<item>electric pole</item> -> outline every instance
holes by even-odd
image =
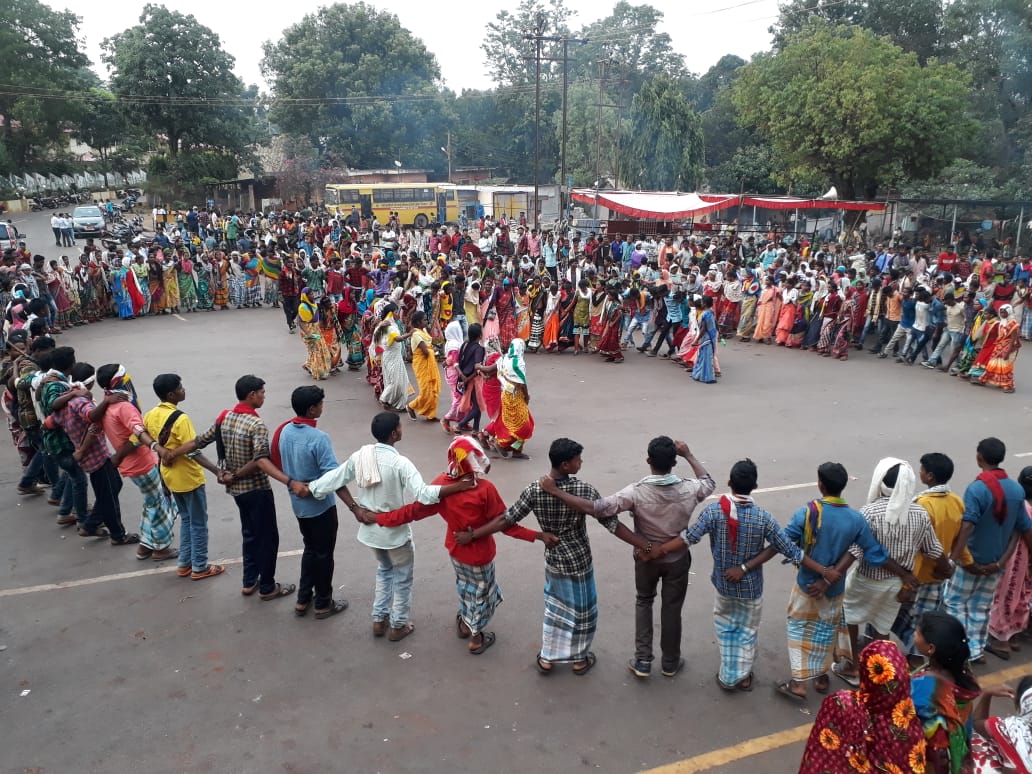
[[[607,70],[610,60],[606,58],[597,61],[599,69],[599,95],[597,125],[596,154],[595,177],[594,187],[596,190],[596,200],[600,179],[601,146],[602,132],[602,114],[604,98],[604,89]]]
[[[535,40],[535,121],[534,144],[534,200],[531,207],[533,215],[532,225],[535,229],[538,225],[539,213],[539,187],[540,121],[541,87],[540,79],[542,46],[543,36],[546,19],[543,12],[537,12],[535,33],[531,35],[524,35],[524,40]]]
[[[580,44],[588,43],[588,39],[572,39],[563,37],[561,41],[563,45],[563,79],[561,157],[560,191],[560,219],[565,219],[568,210],[569,192],[563,193],[567,186],[566,163],[567,159],[568,91],[568,44],[572,42]]]

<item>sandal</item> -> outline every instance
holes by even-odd
[[[139,535],[135,533],[127,533],[120,539],[111,538],[110,542],[112,546],[118,546],[135,545],[140,543]]]
[[[1009,646],[996,643],[991,643],[985,646],[985,651],[1005,661],[1010,659],[1011,655]]]
[[[295,604],[294,611],[296,616],[300,617],[304,617],[306,615],[312,604],[311,600],[307,601],[309,602]]]
[[[456,615],[456,634],[459,639],[469,639],[471,636],[471,631],[467,625],[462,620],[461,615]]]
[[[572,667],[573,673],[578,676],[582,676],[588,673],[593,668],[596,663],[597,659],[594,653],[589,650],[586,654],[585,659]]]
[[[495,643],[496,639],[495,633],[491,632],[480,632],[481,641],[480,645],[469,649],[470,654],[479,655],[483,653]]]
[[[221,565],[210,565],[200,572],[191,572],[191,579],[195,581],[217,576],[225,572],[225,567]]]
[[[859,676],[845,674],[844,669],[840,666],[841,662],[832,664],[832,672],[845,682],[852,688],[858,688],[860,684]]]
[[[268,601],[292,595],[296,590],[296,584],[284,584],[276,583],[273,591],[265,594],[259,594],[260,599],[264,601]]]
[[[754,682],[754,675],[752,671],[750,671],[749,675],[745,678],[736,683],[735,687],[738,691],[745,692],[750,692],[753,690]]]
[[[349,606],[348,600],[333,600],[328,608],[320,609],[316,609],[314,615],[315,619],[322,620],[346,611]]]
[[[541,674],[548,675],[552,673],[553,667],[550,661],[543,659],[539,653],[536,658],[536,665],[537,669]]]
[[[105,538],[111,536],[106,527],[101,526],[91,531],[84,528],[85,527],[80,527],[76,530],[79,536],[85,538]]]
[[[178,577],[185,578],[191,576],[192,572],[190,565],[183,567],[177,567],[176,572]]]
[[[826,674],[819,677],[814,680],[814,686],[815,690],[818,694],[825,695],[830,691],[830,680]]]
[[[778,684],[775,689],[777,693],[798,703],[802,703],[806,702],[806,696],[793,692],[788,681],[785,681]]]
[[[719,673],[715,675],[715,680],[719,688],[726,692],[735,692],[737,689],[735,685],[727,684],[723,682],[720,678]]]

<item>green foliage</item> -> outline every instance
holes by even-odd
[[[935,174],[952,161],[972,133],[971,123],[963,117],[968,79],[957,67],[932,61],[922,67],[915,56],[866,30],[813,21],[776,54],[761,54],[742,73],[733,90],[733,100],[744,126],[757,129],[786,166],[781,182],[820,175],[837,186],[840,196],[874,198],[880,185],[897,183],[906,178],[924,179]]]
[[[274,92],[270,118],[281,131],[308,138],[334,165],[356,167],[390,167],[393,160],[400,160],[407,166],[432,165],[440,168],[450,102],[437,86],[440,74],[436,60],[423,43],[402,27],[398,17],[361,2],[350,4],[338,3],[318,10],[285,30],[279,42],[265,44],[262,69]]]
[[[246,100],[242,83],[233,72],[234,59],[224,49],[218,35],[191,15],[186,15],[148,3],[143,9],[138,24],[104,41],[102,58],[111,68],[110,88],[136,124],[163,139],[169,156],[174,159],[184,152],[200,148],[215,149],[242,158],[250,141],[247,125],[254,115]]]
[[[644,84],[633,100],[630,115],[630,139],[625,158],[627,169],[623,177],[631,186],[649,189],[695,191],[700,182],[703,168],[703,140],[701,122],[675,80],[662,76]]]
[[[923,181],[911,182],[900,188],[902,198],[953,199],[974,199],[983,200],[1004,198],[1004,191],[993,182],[993,170],[978,165],[968,160],[958,159],[933,177]]]
[[[168,154],[155,154],[148,160],[147,171],[148,178],[147,187],[148,193],[155,196],[158,201],[180,200],[186,202],[196,201],[204,198],[206,187],[222,181],[236,179],[238,175],[238,160],[237,155],[226,151],[200,149],[183,150],[174,157]]]
[[[573,14],[561,0],[522,0],[514,13],[504,10],[498,13],[495,20],[487,25],[481,46],[487,61],[488,70],[496,83],[503,86],[534,84],[536,43],[525,39],[524,35],[533,35],[541,23],[544,35],[552,37],[570,36],[570,29],[567,22]],[[541,75],[543,82],[561,78],[561,64],[554,61],[541,61]],[[552,41],[542,43],[542,55],[544,59],[555,60],[562,56],[562,45]]]

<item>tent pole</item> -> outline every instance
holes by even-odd
[[[1022,230],[1024,226],[1024,215],[1025,213],[1024,206],[1022,206],[1020,212],[1018,221],[1017,234],[1015,242],[1015,255],[1020,247]]]
[[[958,207],[955,203],[953,210],[951,229],[950,240],[952,244],[954,236],[956,233],[956,229],[957,211]]]

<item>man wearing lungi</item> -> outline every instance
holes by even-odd
[[[590,649],[597,626],[598,610],[591,551],[584,517],[558,498],[545,492],[538,480],[529,485],[503,515],[472,532],[457,535],[457,542],[471,542],[511,526],[533,512],[542,530],[559,537],[558,545],[545,547],[545,608],[541,650],[536,659],[536,665],[541,674],[551,674],[555,663],[571,663],[574,674],[583,676],[596,664],[596,656]],[[589,501],[600,500],[600,495],[594,487],[576,478],[582,464],[581,455],[583,447],[572,439],[560,438],[552,442],[549,450],[550,476],[563,491]],[[636,547],[651,551],[651,544],[621,524],[616,516],[598,519],[614,535]]]
[[[1032,521],[1024,508],[1024,491],[1020,484],[1009,478],[1001,467],[1006,451],[1004,442],[991,436],[979,442],[976,451],[976,463],[982,471],[966,489],[963,498],[965,507],[961,529],[950,553],[950,559],[956,564],[965,548],[969,548],[974,563],[965,567],[957,566],[944,594],[944,610],[963,622],[968,637],[972,661],[982,663],[987,640],[990,609],[1010,545],[1020,537],[1032,548]]]
[[[807,692],[805,683],[813,679],[818,693],[828,693],[829,675],[840,633],[846,641],[843,602],[844,582],[841,578],[833,583],[803,565],[799,570],[790,594],[787,613],[787,635],[792,678],[777,685],[777,691],[785,697],[799,701],[805,700]],[[832,567],[842,575],[853,561],[847,550],[855,544],[863,548],[865,561],[904,574],[908,574],[893,561],[875,538],[862,514],[849,506],[841,495],[848,482],[848,473],[840,463],[825,462],[818,469],[818,487],[822,496],[796,511],[785,530],[787,537],[821,566]],[[849,646],[844,641],[840,649],[845,652]]]

